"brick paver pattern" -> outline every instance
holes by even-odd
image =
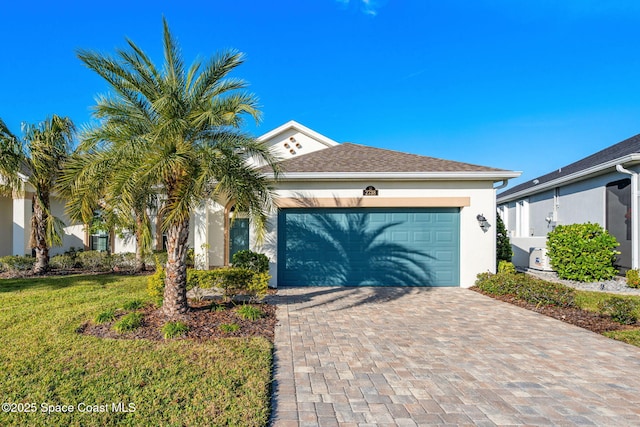
[[[278,321],[275,340],[272,426],[317,426],[526,425],[585,425],[608,426],[640,425],[640,349],[530,311],[460,288],[300,288],[280,288],[276,297]]]

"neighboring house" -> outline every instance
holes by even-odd
[[[520,175],[516,172],[347,143],[340,144],[295,122],[291,121],[260,137],[281,158],[282,174],[276,183],[277,205],[268,222],[266,236],[259,242],[247,218],[230,203],[224,206],[209,200],[193,213],[189,240],[199,266],[204,268],[228,265],[235,251],[249,248],[266,254],[271,260],[272,285],[340,285],[455,286],[470,287],[479,272],[495,271],[495,231],[496,209],[494,184]],[[111,236],[110,250],[133,251],[132,243],[125,244],[116,236]],[[14,224],[13,253],[25,253],[25,246]],[[93,239],[73,229],[74,236],[88,248]],[[13,200],[15,214],[17,205],[28,205],[28,199]],[[162,233],[156,232],[158,248],[162,245]]]
[[[514,252],[513,262],[516,266],[525,267],[529,266],[529,254],[532,248],[545,248],[547,232],[554,230],[555,224],[598,223],[615,236],[620,244],[617,265],[622,271],[638,267],[638,243],[639,239],[637,202],[638,198],[637,174],[640,170],[640,136],[639,134],[571,164],[500,193],[497,198],[498,210],[507,228]]]

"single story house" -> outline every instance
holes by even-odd
[[[547,235],[557,224],[598,223],[615,236],[620,244],[617,267],[623,271],[632,268],[638,268],[639,219],[637,206],[638,196],[638,173],[640,169],[640,135],[636,135],[573,163],[509,189],[499,194],[497,198],[498,210],[509,234],[514,252],[513,263],[520,267],[528,267],[531,248],[545,248]]]
[[[223,206],[209,199],[194,212],[191,222],[190,243],[200,267],[205,268],[228,265],[235,251],[249,248],[266,254],[270,259],[271,285],[402,286],[472,286],[479,272],[495,270],[496,183],[506,184],[508,179],[519,176],[519,172],[469,164],[348,143],[338,143],[294,121],[291,121],[259,137],[281,160],[283,172],[275,184],[277,205],[270,218],[265,239],[258,241],[249,221],[240,212],[234,214],[234,204]],[[29,194],[0,200],[0,254],[27,254],[30,200]],[[109,249],[116,252],[133,251],[133,240],[115,236],[89,236],[82,225],[68,225],[64,248],[53,248],[52,255],[73,246],[89,249]],[[62,200],[54,200],[54,212],[62,216]],[[162,235],[159,229],[155,234],[158,248],[162,247]]]

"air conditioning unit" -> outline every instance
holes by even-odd
[[[547,255],[546,248],[530,248],[529,264],[529,268],[542,271],[553,271],[551,267],[550,261]]]

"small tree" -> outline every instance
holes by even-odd
[[[615,249],[619,244],[615,237],[611,235],[598,224],[586,223],[585,224],[559,225],[553,231],[548,234],[547,245],[548,254],[552,266],[560,278],[585,282],[609,279],[617,274],[614,263],[619,252]]]
[[[49,247],[62,244],[64,223],[51,213],[51,197],[55,183],[62,170],[71,150],[71,146],[75,131],[75,127],[69,118],[54,115],[37,125],[24,124],[22,140],[11,133],[4,122],[0,119],[0,174],[3,178],[0,190],[20,192],[25,191],[24,182],[18,177],[24,172],[26,176],[26,182],[33,187],[30,246],[35,249],[36,261],[34,265],[34,274],[41,274],[49,270]]]
[[[512,258],[513,253],[509,237],[508,236],[506,228],[500,214],[497,214],[496,229],[496,249],[497,265],[501,261],[506,261],[510,262]]]

